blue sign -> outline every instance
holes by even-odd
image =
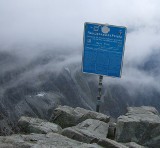
[[[87,73],[91,73],[101,75],[105,75],[115,77],[121,77],[122,59],[123,59],[124,51],[124,47],[126,35],[126,31],[127,29],[125,27],[109,25],[101,24],[89,23],[85,23],[84,34],[84,43],[83,60],[83,64],[82,71]]]

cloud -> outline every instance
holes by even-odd
[[[123,0],[119,1],[115,0],[81,0],[77,1],[73,0],[33,0],[0,0],[0,50],[8,50],[12,52],[17,52],[18,55],[31,58],[33,59],[48,50],[57,53],[56,55],[60,55],[64,54],[66,60],[59,62],[60,67],[65,64],[70,64],[76,62],[80,63],[83,49],[83,32],[84,22],[89,22],[106,23],[115,25],[126,26],[128,30],[124,60],[124,78],[121,78],[123,82],[129,80],[133,82],[139,80],[136,78],[141,78],[140,82],[143,83],[149,82],[146,85],[151,82],[155,83],[154,77],[141,70],[137,69],[137,67],[143,64],[149,56],[156,50],[160,50],[160,24],[159,26],[160,18],[160,10],[159,8],[160,2],[157,0],[148,1],[150,0]],[[50,65],[46,65],[46,67],[50,67]],[[143,79],[139,76],[143,75]]]
[[[106,23],[118,25],[124,25],[129,28],[132,27],[150,26],[154,26],[159,21],[158,14],[160,14],[160,10],[158,8],[159,0],[150,2],[149,0],[144,0],[140,1],[136,0],[132,0],[128,2],[127,0],[123,0],[118,2],[114,0],[100,0],[102,1],[94,0],[90,0],[86,1],[84,0],[78,1],[70,0],[66,1],[62,0],[45,0],[47,1],[39,0],[26,0],[28,1],[22,0],[2,0],[0,3],[0,16],[1,20],[0,35],[0,44],[5,46],[9,48],[15,45],[39,45],[64,46],[68,46],[73,47],[82,45],[83,31],[83,25],[85,21],[93,22]]]

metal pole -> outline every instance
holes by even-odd
[[[99,77],[99,83],[98,90],[97,103],[96,108],[96,112],[99,112],[100,108],[101,101],[102,89],[102,84],[103,76],[101,74]]]

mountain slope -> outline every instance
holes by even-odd
[[[59,104],[72,106],[73,107],[77,107],[77,106],[92,110],[95,110],[96,106],[96,98],[98,91],[98,76],[86,74],[81,73],[81,67],[80,62],[75,62],[67,63],[65,57],[56,53],[48,52],[41,54],[36,57],[27,61],[23,61],[23,58],[18,58],[16,55],[6,52],[0,55],[0,63],[2,71],[0,73],[0,117],[1,133],[11,134],[15,128],[17,119],[21,116],[25,115],[47,119],[49,119],[52,114],[53,109]],[[103,113],[108,114],[114,117],[118,116],[125,113],[127,106],[135,106],[148,105],[155,106],[160,112],[160,92],[158,89],[151,86],[141,86],[137,83],[137,88],[131,92],[132,88],[132,81],[129,85],[124,83],[110,83],[110,81],[106,84],[104,80],[104,84],[102,96],[102,102],[100,110]],[[145,67],[141,67],[142,70],[147,70]]]

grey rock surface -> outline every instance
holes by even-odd
[[[106,138],[105,139],[101,139],[96,143],[99,145],[105,148],[128,148],[128,147],[122,144],[110,139]]]
[[[53,122],[59,125],[63,128],[74,126],[83,121],[87,119],[95,119],[106,122],[107,124],[109,121],[110,117],[106,115],[92,111],[81,108],[80,107],[74,108],[67,106],[60,106],[54,110],[53,117],[51,120]]]
[[[141,106],[143,107],[129,107],[127,112],[126,115],[121,116],[118,118],[116,130],[116,140],[119,142],[127,143],[128,142],[135,142],[141,145],[151,147],[156,148],[160,146],[160,118],[158,112],[155,108],[146,106]]]
[[[18,123],[19,128],[20,126],[20,131],[23,133],[40,133],[45,134],[50,132],[59,133],[63,130],[62,129],[60,126],[53,123],[51,123],[41,119],[29,117],[22,116],[19,120]]]
[[[79,148],[104,148],[102,146],[95,144],[83,144],[79,146],[76,147]]]
[[[143,146],[142,146],[134,142],[131,142],[123,144],[130,148],[148,148]]]
[[[87,144],[73,140],[63,136],[56,133],[49,133],[47,134],[35,134],[23,135],[19,135],[5,136],[7,137],[0,136],[0,148],[102,148],[102,147],[95,144]]]
[[[73,127],[69,127],[62,130],[62,135],[66,136],[67,137],[81,142],[90,143],[96,143],[101,146],[107,148],[127,148],[127,147],[117,142],[106,138],[108,130],[108,123],[105,123],[105,122],[93,119],[88,119],[84,121]]]
[[[62,134],[63,135],[78,141],[89,143],[93,141],[98,141],[98,139],[105,138],[106,138],[108,131],[108,124],[102,121],[97,120],[93,119],[88,119],[84,121],[73,127],[71,127],[63,129]]]
[[[82,115],[78,121],[79,122],[81,122],[87,119],[94,119],[102,121],[106,123],[108,123],[110,121],[110,117],[104,114],[89,110],[84,109],[79,107],[76,107],[75,110],[75,112],[77,112],[81,114],[82,114]]]

